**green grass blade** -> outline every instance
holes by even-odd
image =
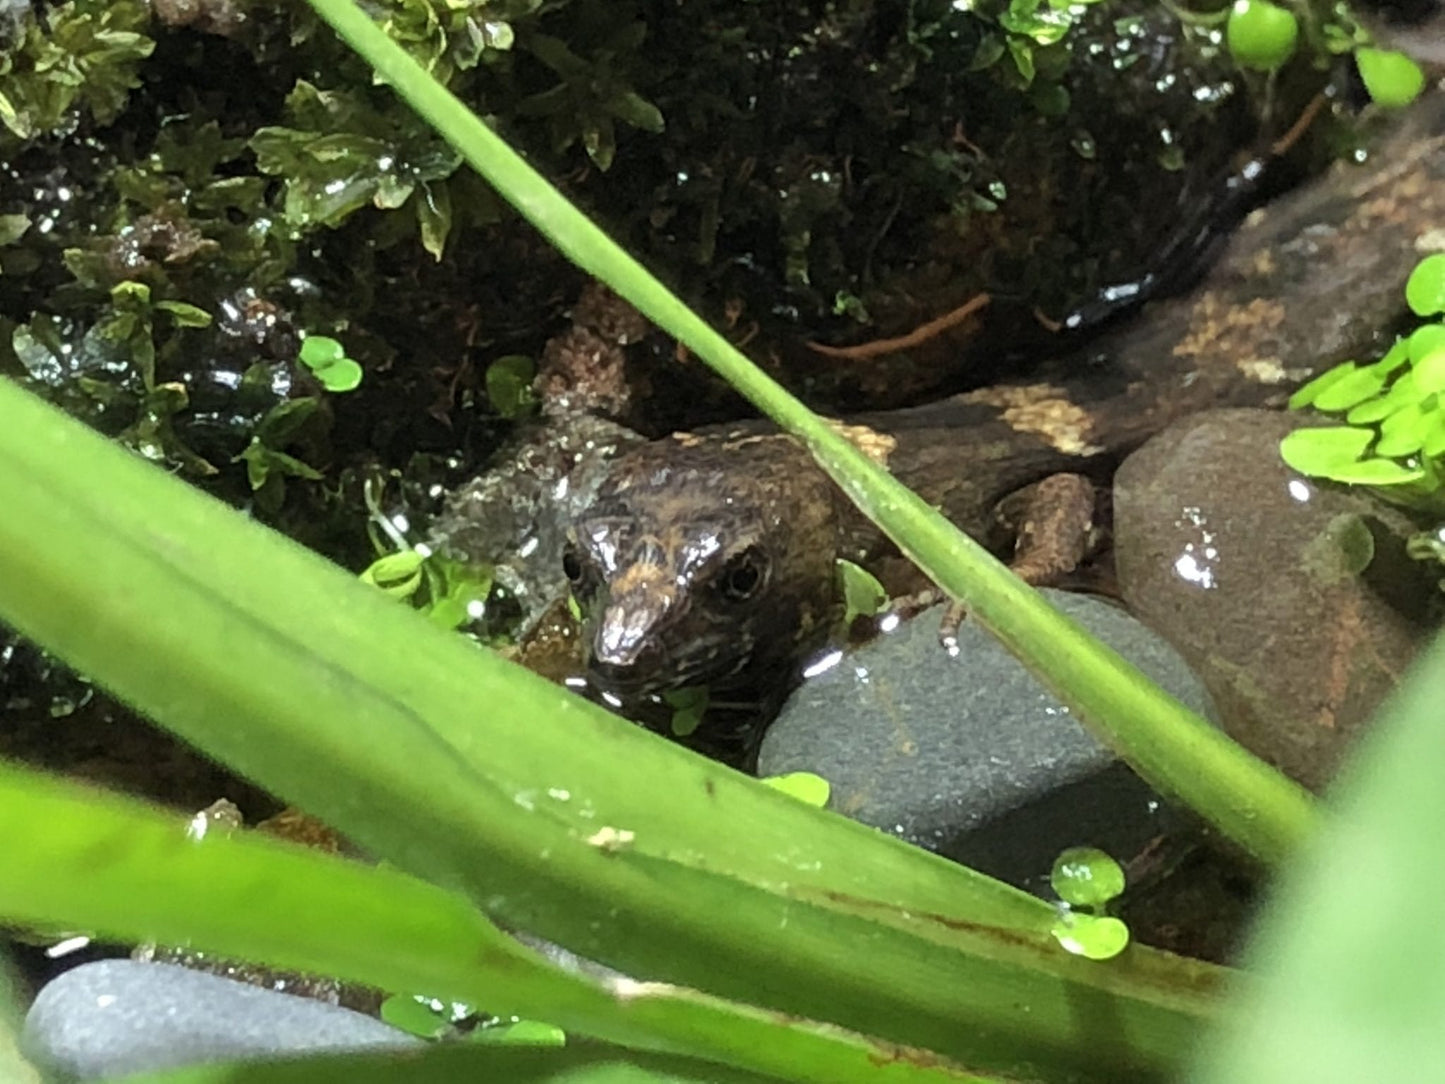
[[[638,989],[632,996],[556,968],[490,923],[465,898],[393,870],[366,866],[252,833],[192,839],[184,816],[159,814],[133,802],[0,764],[0,836],[7,840],[4,878],[0,880],[0,917],[15,923],[64,923],[121,940],[151,938],[402,991],[414,991],[476,1004],[498,1014],[546,1019],[568,1030],[640,1044],[706,1052],[793,1080],[934,1084],[975,1079],[937,1064],[917,1064],[887,1044],[711,998],[683,988]],[[880,1075],[879,1062],[894,1066]]]
[[[1214,970],[1142,950],[1102,966],[1066,956],[1047,939],[1052,910],[1040,902],[857,824],[813,809],[671,745],[448,633],[319,558],[125,452],[10,384],[0,383],[0,615],[207,752],[334,824],[380,855],[483,903],[490,913],[619,967],[934,1049],[977,1065],[1101,1065],[1157,1072],[1173,1062],[1208,1010]],[[1093,1035],[1090,1020],[1121,1020],[1117,1033]]]
[[[1441,839],[1445,837],[1445,791],[1440,778],[1445,752],[1441,707],[1445,702],[1445,638],[1440,636],[1416,664],[1331,796],[1332,817],[1283,875],[1250,955],[1260,975],[1247,987],[1205,1065],[1191,1077],[1203,1084],[1386,1081],[1445,1081],[1445,943],[1438,932],[1440,900],[1445,899],[1445,865],[1441,861]]]
[[[129,1075],[118,1079],[113,1084],[398,1084],[473,1084],[482,1080],[509,1084],[766,1084],[779,1080],[692,1059],[623,1049],[597,1044],[581,1049],[512,1049],[461,1044],[430,1047],[411,1054],[383,1054],[301,1057],[261,1062],[200,1065],[172,1071]]]
[[[746,359],[532,169],[510,147],[394,44],[352,0],[310,0],[312,7],[512,204],[578,266],[604,281],[708,363],[763,412],[806,442],[825,470],[872,519],[944,589],[961,600],[1100,735],[1163,793],[1175,795],[1256,856],[1271,863],[1285,856],[1312,828],[1316,814],[1309,794],[1237,746],[1021,583],[979,546],[899,484]]]
[[[17,986],[8,961],[0,955],[0,1080],[8,1084],[41,1084],[43,1078],[39,1070],[27,1060],[20,1050],[19,1041],[24,1013],[19,1000]]]

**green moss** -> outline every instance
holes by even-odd
[[[131,93],[139,84],[139,67],[155,46],[149,35],[150,7],[144,0],[74,0],[47,10],[43,23],[30,6],[23,7],[9,45],[0,54],[0,121],[10,138],[0,137],[0,153],[39,135],[72,131],[83,116],[103,125],[115,120]]]

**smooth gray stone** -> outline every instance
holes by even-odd
[[[268,990],[183,967],[118,959],[85,964],[56,977],[40,991],[26,1018],[21,1042],[28,1056],[76,1079],[92,1080],[222,1060],[254,1059],[306,1052],[415,1047],[419,1040],[370,1017],[326,1003]]]
[[[796,690],[761,743],[759,775],[811,770],[831,782],[830,808],[1021,887],[1045,894],[1054,857],[1070,846],[1096,846],[1125,862],[1159,837],[1187,823],[1167,810],[1154,792],[1095,738],[976,621],[966,621],[959,632],[960,654],[951,659],[937,643],[939,610],[922,614],[846,657]],[[1194,710],[1212,718],[1208,695],[1174,650],[1120,608],[1094,597],[1047,590],[1046,596]]]

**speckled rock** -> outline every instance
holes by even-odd
[[[73,1079],[92,1080],[222,1060],[256,1059],[308,1052],[417,1047],[420,1041],[371,1017],[314,1000],[279,993],[182,967],[116,959],[82,965],[55,978],[40,991],[25,1020],[22,1044],[29,1057]]]
[[[1047,874],[1057,853],[1070,846],[1092,844],[1125,861],[1181,823],[1131,771],[1100,743],[976,621],[963,623],[958,657],[950,658],[937,643],[939,612],[931,610],[856,651],[796,691],[762,741],[759,774],[813,771],[832,783],[831,808],[1016,885],[1047,894]],[[1208,697],[1175,651],[1119,608],[1093,597],[1048,590],[1046,596],[1194,709],[1209,714]]]
[[[1362,492],[1302,479],[1279,460],[1278,442],[1300,419],[1270,411],[1224,410],[1193,416],[1165,430],[1128,459],[1117,472],[1114,489],[1116,558],[1120,588],[1132,611],[1175,645],[1210,688],[1227,733],[1308,787],[1321,788],[1428,634],[1428,613],[1439,596],[1427,569],[1405,557],[1402,540],[1416,528],[1398,510]]]

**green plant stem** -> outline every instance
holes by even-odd
[[[765,414],[805,442],[822,466],[851,499],[951,596],[960,599],[1074,711],[1161,792],[1184,802],[1261,860],[1275,864],[1313,829],[1317,815],[1310,794],[1224,737],[1023,584],[987,552],[896,481],[745,358],[550,185],[503,141],[402,51],[350,0],[309,0],[316,11],[494,187],[578,266],[605,282],[700,357]]]
[[[468,1002],[492,1011],[547,1019],[571,1030],[652,1048],[708,1051],[732,1064],[798,1081],[924,1084],[982,1079],[941,1064],[919,1064],[889,1044],[800,1020],[780,1021],[772,1014],[675,986],[603,983],[558,968],[487,921],[466,899],[396,871],[365,866],[250,833],[194,839],[186,819],[0,763],[0,832],[6,840],[6,876],[0,880],[0,914],[10,921],[53,922],[58,914],[96,933],[134,940],[155,929],[184,929],[212,952],[262,958],[280,966]]]

